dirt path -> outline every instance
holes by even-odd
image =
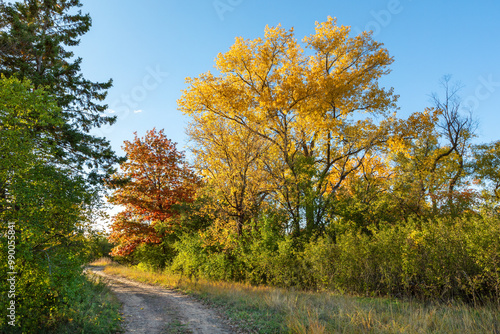
[[[166,334],[173,333],[214,334],[228,334],[240,332],[235,328],[229,325],[215,312],[192,298],[175,291],[156,286],[141,283],[124,278],[103,273],[103,267],[88,268],[97,275],[104,277],[110,287],[117,297],[123,304],[123,310],[125,325],[125,333]]]

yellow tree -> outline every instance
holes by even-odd
[[[381,44],[376,42],[366,32],[354,37],[349,37],[350,27],[337,26],[335,19],[329,18],[325,23],[316,23],[316,33],[301,40],[307,52],[295,38],[293,29],[287,31],[280,27],[266,27],[264,38],[249,40],[238,38],[228,52],[218,55],[216,59],[217,76],[208,71],[196,78],[187,78],[188,87],[178,102],[180,110],[202,121],[210,119],[210,114],[242,127],[266,141],[269,146],[264,164],[275,187],[272,199],[288,212],[292,229],[297,235],[305,225],[309,231],[323,227],[325,215],[325,210],[333,198],[335,192],[350,173],[360,167],[367,153],[376,151],[379,146],[386,142],[393,120],[389,111],[395,108],[396,97],[391,89],[387,90],[379,87],[378,79],[389,72],[388,67],[393,61]]]
[[[338,222],[348,222],[347,225],[340,223],[340,230],[354,223],[356,227],[365,228],[369,226],[379,226],[383,224],[398,222],[400,218],[394,215],[395,204],[391,196],[390,190],[393,183],[394,172],[387,157],[382,155],[367,155],[359,168],[348,177],[342,186],[336,193],[336,200],[335,207],[331,207],[330,215],[343,218]]]
[[[473,164],[474,172],[478,182],[482,183],[484,187],[483,192],[483,197],[487,203],[492,203],[497,207],[500,200],[500,169],[497,167],[500,166],[500,141],[496,141],[491,143],[478,145],[474,147],[474,160]]]
[[[212,114],[201,117],[197,114],[192,117],[187,132],[194,144],[191,149],[197,158],[195,166],[206,181],[205,188],[209,190],[210,196],[213,200],[208,210],[214,219],[220,218],[235,226],[236,233],[241,236],[245,224],[257,214],[268,192],[268,188],[262,164],[263,158],[269,145],[259,136],[238,124]]]
[[[390,157],[393,161],[394,173],[393,183],[391,187],[394,198],[399,202],[403,218],[410,215],[443,214],[457,215],[470,208],[475,194],[468,185],[469,172],[467,167],[471,149],[471,140],[474,136],[475,123],[470,115],[462,115],[460,101],[458,94],[459,86],[450,84],[450,76],[445,76],[441,83],[444,90],[444,98],[439,98],[435,93],[433,96],[434,108],[428,108],[424,112],[412,114],[407,120],[400,120],[396,126],[399,136],[392,138],[392,142],[397,142],[397,149],[391,151]]]
[[[393,176],[390,186],[392,197],[399,208],[395,214],[398,218],[403,219],[413,215],[421,216],[430,212],[431,208],[430,203],[434,193],[439,187],[436,170],[436,161],[438,154],[439,135],[436,125],[439,121],[441,110],[427,109],[423,112],[416,112],[412,114],[405,120],[399,120],[396,129],[399,136],[392,138],[389,144],[388,158],[392,163]]]
[[[470,208],[474,193],[467,186],[466,158],[470,149],[470,141],[472,134],[473,123],[470,118],[459,115],[457,106],[452,108],[449,101],[434,109],[427,109],[421,113],[414,113],[406,120],[401,120],[398,125],[399,141],[396,145],[398,149],[391,151],[388,158],[392,160],[393,172],[390,190],[399,207],[401,216],[405,219],[412,215],[420,216],[440,213],[456,215]]]

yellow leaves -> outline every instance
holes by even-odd
[[[251,40],[238,37],[229,51],[219,54],[216,59],[217,76],[207,73],[186,80],[189,85],[178,102],[180,110],[191,117],[188,133],[194,143],[193,152],[197,157],[197,165],[213,188],[219,203],[224,203],[229,214],[242,218],[264,193],[281,202],[288,200],[294,191],[299,197],[314,190],[309,189],[295,190],[301,187],[324,190],[324,180],[331,178],[331,184],[344,183],[347,176],[361,166],[360,161],[365,154],[378,149],[385,144],[394,119],[373,123],[369,116],[360,119],[359,113],[387,116],[387,111],[394,108],[397,97],[391,89],[387,90],[378,87],[377,79],[387,72],[392,59],[385,50],[366,33],[353,37],[349,36],[350,28],[336,25],[336,20],[329,17],[326,22],[316,24],[316,33],[303,39],[301,44],[295,38],[293,29],[286,30],[280,26],[265,28],[264,37]],[[312,54],[305,56],[302,45],[312,50]]]
[[[340,51],[349,34],[350,28],[345,26],[338,27],[336,18],[333,18],[329,16],[326,22],[321,22],[323,23],[316,22],[315,34],[309,36],[304,38],[303,41],[309,47],[321,54],[326,55]]]
[[[215,113],[205,113],[201,115],[194,115],[188,129],[188,133],[194,143],[192,150],[196,157],[196,166],[205,177],[207,185],[210,189],[210,197],[214,199],[215,205],[212,209],[220,214],[222,210],[229,217],[248,217],[253,209],[255,198],[266,186],[261,159],[266,154],[265,150],[267,146],[261,137],[246,128]]]
[[[427,108],[422,112],[417,112],[410,115],[406,121],[405,126],[409,134],[411,134],[415,137],[423,133],[430,134],[434,129],[437,122],[438,122],[439,116],[442,112],[438,109],[431,109]]]
[[[415,148],[423,145],[426,143],[434,145],[437,144],[438,137],[439,135],[436,130],[436,125],[441,111],[436,109],[431,109],[427,108],[422,112],[416,112],[412,114],[405,120],[395,120],[394,125],[393,135],[388,142],[388,151],[393,156],[400,154],[402,154],[408,159],[410,159],[416,155]]]
[[[303,40],[310,46],[324,44],[328,46],[327,51],[318,47],[314,56],[305,57],[293,34],[293,29],[286,31],[282,27],[266,28],[264,39],[246,40],[238,38],[228,52],[219,54],[216,60],[216,65],[221,74],[218,78],[205,74],[196,79],[188,79],[190,87],[179,101],[179,108],[187,114],[206,111],[211,112],[240,123],[244,122],[251,127],[252,123],[272,123],[281,122],[284,117],[301,117],[313,126],[320,125],[332,107],[347,116],[357,109],[367,110],[366,105],[369,105],[370,112],[380,111],[387,107],[392,107],[396,97],[392,96],[392,92],[387,93],[373,84],[373,80],[388,72],[383,68],[392,62],[386,51],[365,36],[353,38],[348,37],[349,27],[336,27],[334,19],[329,18],[327,22],[317,25],[317,33]],[[336,51],[329,55],[332,50]]]
[[[410,152],[407,149],[407,145],[405,141],[401,137],[397,136],[392,136],[387,142],[387,147],[389,151],[391,153],[396,155],[401,153],[409,157]]]
[[[425,232],[427,231],[412,230],[408,236],[406,240],[407,245],[411,248],[416,248],[420,246],[425,240]]]
[[[226,73],[236,71],[244,71],[244,65],[248,62],[251,57],[252,51],[251,53],[250,46],[251,42],[240,37],[237,37],[235,41],[229,52],[225,54],[219,53],[216,58],[216,68],[222,73]]]
[[[222,250],[226,250],[233,249],[237,246],[237,238],[236,236],[237,224],[233,219],[224,220],[217,218],[206,231],[200,232],[200,235],[203,242],[203,247],[213,247],[222,248]]]

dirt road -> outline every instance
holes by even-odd
[[[103,277],[117,297],[123,304],[123,309],[126,333],[144,333],[151,334],[160,333],[164,334],[175,333],[212,334],[224,334],[239,333],[238,329],[230,325],[214,311],[192,298],[175,291],[156,286],[140,283],[120,277],[109,275],[103,272],[103,267],[88,268],[97,275]]]

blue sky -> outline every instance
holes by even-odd
[[[177,110],[176,102],[185,86],[185,77],[194,77],[213,68],[215,58],[218,53],[227,51],[237,36],[251,39],[262,36],[266,25],[274,26],[281,23],[285,29],[294,27],[297,39],[314,33],[315,21],[324,22],[328,16],[336,17],[339,24],[352,26],[353,31],[373,30],[375,40],[383,43],[395,60],[391,66],[392,72],[381,81],[384,86],[393,87],[399,96],[399,116],[404,117],[431,105],[429,95],[433,92],[439,92],[439,81],[443,75],[450,74],[464,85],[461,95],[465,104],[471,105],[479,125],[477,142],[488,142],[500,139],[500,68],[499,63],[500,43],[500,2],[492,0],[474,1],[382,0],[371,1],[351,0],[270,1],[254,0],[188,0],[184,1],[156,0],[139,1],[121,0],[83,0],[83,11],[90,13],[93,23],[91,31],[82,37],[81,44],[75,50],[76,55],[83,57],[82,72],[87,79],[95,81],[115,80],[106,101],[119,119],[114,126],[95,131],[97,135],[106,136],[119,154],[123,154],[120,148],[124,140],[132,140],[134,130],[141,136],[154,127],[165,130],[166,135],[184,149],[187,141],[184,129],[188,119]]]

